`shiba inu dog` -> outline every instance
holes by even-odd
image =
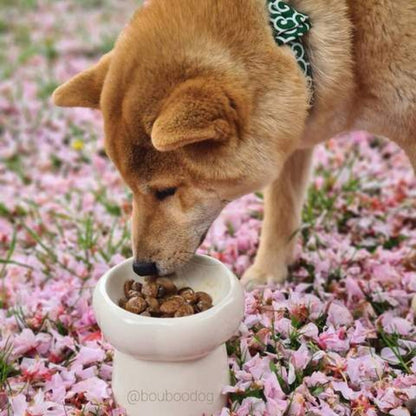
[[[228,202],[250,192],[265,188],[265,218],[257,259],[243,277],[243,283],[285,280],[288,265],[293,259],[293,234],[299,227],[301,210],[314,145],[348,130],[362,129],[374,134],[388,137],[402,147],[416,168],[416,2],[411,0],[289,0],[285,3],[310,18],[311,30],[302,37],[312,70],[313,83],[308,82],[290,47],[277,45],[271,29],[267,0],[153,0],[139,9],[119,37],[113,50],[91,68],[79,74],[56,90],[53,97],[56,105],[98,108],[103,112],[107,152],[133,193],[133,242],[136,273],[168,275],[189,261],[213,221]]]

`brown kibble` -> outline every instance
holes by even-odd
[[[170,296],[162,300],[174,300],[178,301],[181,305],[185,303],[185,299],[182,297],[178,295],[174,295]]]
[[[147,309],[150,313],[155,314],[159,314],[160,312],[160,306],[159,302],[156,298],[150,297],[146,297],[145,299],[147,303],[148,307]]]
[[[129,299],[135,297],[143,297],[142,293],[138,291],[132,289],[128,292],[127,297]]]
[[[164,297],[167,293],[166,292],[166,288],[165,290],[164,286],[157,284],[157,298],[160,299]]]
[[[133,290],[137,292],[142,292],[142,286],[143,286],[141,282],[134,281],[131,286],[131,290]]]
[[[207,310],[211,308],[212,306],[212,304],[202,300],[196,303],[196,309],[198,312],[202,312]]]
[[[179,307],[179,309],[175,312],[174,317],[180,317],[189,316],[194,314],[194,310],[192,306],[190,304],[186,303]]]
[[[156,283],[163,287],[165,291],[165,295],[172,295],[177,293],[177,288],[170,278],[164,277],[160,277],[156,279]]]
[[[160,307],[160,311],[164,314],[172,315],[175,314],[178,309],[183,305],[184,301],[182,299],[182,302],[178,300],[176,296],[175,296],[163,302]]]
[[[143,285],[142,290],[143,295],[146,296],[156,298],[158,294],[158,285],[153,281],[149,282],[145,282]]]
[[[124,283],[123,288],[125,296],[119,300],[119,306],[124,309],[135,314],[146,317],[153,317],[168,318],[190,316],[207,310],[212,307],[212,300],[211,296],[204,292],[195,292],[191,287],[184,287],[179,290],[169,277],[146,276],[143,283],[133,280],[129,280]]]
[[[199,291],[200,292],[196,292],[197,302],[203,301],[204,302],[208,304],[212,305],[213,301],[211,296],[205,292]]]
[[[197,302],[197,298],[195,293],[194,290],[188,287],[187,287],[178,291],[178,295],[179,295],[184,298],[185,301],[190,304],[193,304]]]
[[[129,280],[125,282],[123,288],[124,293],[127,298],[128,296],[128,294],[131,289],[132,289],[132,285],[134,282],[134,280]]]
[[[145,311],[147,307],[147,304],[145,300],[141,297],[133,297],[128,300],[125,306],[126,310],[135,314],[139,314]]]

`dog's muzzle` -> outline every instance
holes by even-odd
[[[137,275],[142,276],[147,276],[158,275],[158,270],[157,266],[155,262],[145,262],[135,261],[133,264],[133,270]]]

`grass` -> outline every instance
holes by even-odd
[[[4,348],[0,349],[0,391],[6,391],[10,390],[9,381],[8,383],[9,378],[17,376],[19,372],[11,362],[11,357],[13,348],[11,344],[6,343]]]
[[[386,347],[390,348],[397,360],[399,364],[393,366],[407,374],[412,374],[411,365],[412,360],[416,357],[416,348],[410,350],[403,354],[400,352],[401,348],[400,349],[399,341],[403,338],[397,333],[388,333],[380,326],[378,329],[378,334],[380,337],[378,345],[379,349]]]
[[[0,8],[12,7],[21,10],[35,9],[38,5],[38,0],[0,0]]]
[[[52,79],[45,79],[47,80],[42,80],[39,84],[37,95],[38,95],[39,99],[43,100],[50,99],[50,96],[51,98],[53,91],[61,84],[57,81]]]

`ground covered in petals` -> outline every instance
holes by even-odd
[[[129,227],[131,197],[104,153],[100,113],[88,110],[52,108],[49,96],[56,86],[107,52],[136,5],[134,1],[96,0],[0,0],[0,412],[0,416],[123,415],[113,402],[111,389],[112,349],[102,338],[91,309],[91,296],[96,280],[111,266],[130,256]],[[260,288],[246,294],[246,314],[238,333],[228,344],[232,383],[223,390],[229,393],[229,404],[220,416],[231,415],[375,415],[409,416],[409,400],[416,398],[416,339],[415,316],[409,305],[416,290],[416,183],[405,155],[392,143],[358,133],[318,147],[314,172],[303,214],[303,225],[299,232],[299,255],[286,285]],[[220,259],[240,275],[251,263],[257,247],[263,209],[260,193],[232,203],[213,226],[200,251]]]

